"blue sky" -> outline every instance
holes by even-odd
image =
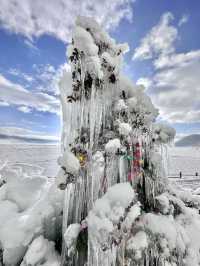
[[[75,19],[78,14],[94,16],[112,36],[119,42],[128,42],[130,50],[125,57],[124,72],[137,83],[145,85],[147,93],[151,96],[154,103],[160,110],[160,120],[175,127],[179,136],[195,133],[200,133],[200,37],[199,32],[200,18],[199,14],[200,4],[198,0],[189,1],[185,0],[167,0],[163,1],[151,0],[131,0],[101,1],[45,0],[41,1],[21,0],[0,0],[1,5],[0,16],[0,127],[0,133],[5,135],[55,139],[59,139],[60,129],[59,99],[57,83],[64,67],[68,68],[66,56],[66,49]]]

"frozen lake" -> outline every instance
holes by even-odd
[[[43,145],[37,144],[0,144],[0,165],[1,165],[6,162],[8,162],[11,166],[12,168],[12,165],[22,165],[22,167],[26,167],[27,165],[31,165],[35,166],[36,169],[37,165],[40,168],[44,170],[44,175],[51,177],[55,176],[58,170],[57,159],[60,153],[60,147],[59,145],[51,144],[41,144]]]
[[[0,144],[0,165],[6,162],[14,166],[19,165],[26,168],[32,165],[36,168],[43,169],[43,174],[50,177],[54,177],[58,170],[57,159],[60,153],[60,146],[53,144],[37,144]],[[194,148],[170,147],[168,151],[169,163],[169,176],[178,176],[180,171],[181,171],[183,175],[183,179],[181,181],[179,178],[171,180],[180,184],[181,183],[184,187],[192,189],[196,188],[200,186],[200,176],[196,178],[189,175],[195,175],[196,171],[200,174],[200,148]]]
[[[174,175],[179,175],[180,170],[181,171],[183,175],[188,176],[193,175],[197,172],[198,172],[200,176],[200,148],[187,147],[176,147],[172,148],[169,148],[169,175],[176,176]]]

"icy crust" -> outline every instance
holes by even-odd
[[[119,222],[120,218],[124,215],[125,211],[125,207],[126,209],[130,203],[130,202],[134,200],[135,196],[134,190],[132,188],[129,183],[120,183],[110,187],[104,196],[96,201],[93,208],[89,213],[87,219],[88,229],[90,240],[95,244],[103,244],[107,243],[108,239],[110,233],[114,231],[115,227]],[[127,220],[127,226],[130,221],[130,216]]]
[[[49,241],[42,236],[38,236],[40,237],[35,238],[31,244],[30,244],[26,253],[20,266],[35,266],[39,265],[48,266],[60,266],[61,260],[60,262],[60,257],[55,250],[54,243],[51,241]]]
[[[0,241],[3,252],[3,260],[5,265],[17,265],[22,259],[29,245],[39,234],[51,240],[55,240],[61,232],[61,228],[60,220],[62,208],[63,194],[56,186],[53,179],[49,179],[46,177],[22,175],[24,173],[15,173],[15,178],[6,178],[5,173],[9,171],[4,169],[2,177],[6,180],[6,183],[0,187]],[[29,264],[33,266],[37,264]],[[45,265],[51,265],[50,263]]]

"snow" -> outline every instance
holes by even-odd
[[[120,141],[120,140],[116,138],[111,140],[110,140],[106,143],[105,148],[105,150],[107,153],[114,154],[116,153],[118,149],[120,149],[121,146]]]
[[[140,231],[137,233],[132,237],[128,240],[127,246],[126,248],[128,252],[134,252],[134,255],[136,260],[140,260],[142,257],[142,251],[144,251],[148,246],[148,241],[146,233],[144,231]]]
[[[90,56],[94,56],[98,54],[98,48],[94,43],[91,34],[87,31],[81,27],[77,26],[74,31],[73,36],[74,46],[81,51],[83,51],[85,55]]]
[[[126,136],[130,135],[130,134],[132,130],[132,127],[128,124],[130,123],[119,123],[119,131],[120,135]]]
[[[141,208],[139,207],[141,207],[139,202],[138,202],[133,206],[131,207],[125,220],[123,223],[123,227],[127,228],[125,229],[130,229],[134,221],[139,217],[141,213]]]
[[[167,196],[163,193],[164,194],[161,194],[155,198],[159,203],[163,214],[167,214],[169,210],[169,200]]]
[[[80,165],[79,161],[75,155],[71,152],[66,150],[63,154],[63,155],[58,158],[58,164],[64,167],[65,167],[67,173],[69,173],[73,175],[77,175],[80,167]]]
[[[127,105],[126,105],[124,100],[120,99],[115,103],[115,111],[119,111],[126,110],[128,108]]]
[[[33,241],[28,248],[28,249],[24,257],[23,262],[19,265],[22,266],[32,266],[36,265],[53,266],[59,266],[60,264],[60,258],[56,251],[55,252],[54,243],[50,241],[49,241],[46,239],[41,235],[33,240]]]
[[[91,241],[95,243],[100,243],[102,244],[106,242],[108,236],[114,229],[114,224],[118,224],[120,216],[123,216],[125,209],[135,197],[134,191],[129,183],[119,183],[121,184],[116,184],[108,189],[107,193],[101,198],[95,201],[93,209],[89,213],[87,219],[88,229],[90,233]]]

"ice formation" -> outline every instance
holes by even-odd
[[[118,44],[104,32],[96,22],[90,18],[78,17],[72,36],[72,43],[68,47],[67,53],[71,67],[72,77],[71,86],[67,85],[68,74],[64,73],[60,86],[63,117],[63,131],[62,135],[63,157],[59,162],[61,167],[57,179],[58,184],[62,183],[60,188],[65,190],[65,200],[63,212],[63,227],[62,266],[75,265],[103,266],[124,265],[128,266],[179,265],[196,265],[200,263],[197,236],[193,237],[194,230],[200,230],[200,220],[198,216],[199,200],[190,195],[186,197],[177,192],[168,182],[166,178],[166,166],[163,157],[166,144],[172,141],[175,135],[175,130],[166,125],[155,123],[158,111],[153,105],[150,98],[145,94],[143,86],[138,86],[122,75],[121,68],[123,61],[123,55],[128,49],[126,44]],[[73,171],[67,169],[76,166]],[[73,157],[72,161],[67,159]]]

